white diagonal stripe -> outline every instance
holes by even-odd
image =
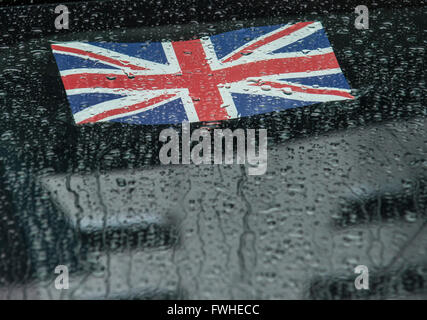
[[[56,45],[80,50],[93,53],[117,60],[123,63],[125,61],[136,66],[148,69],[149,70],[134,70],[130,67],[122,66],[109,62],[106,62],[92,57],[88,57],[83,54],[72,53],[63,51],[59,49],[54,49],[54,53],[56,53],[74,56],[92,60],[119,68],[124,69],[128,69],[132,72],[138,71],[138,74],[150,74],[155,70],[157,74],[177,72],[177,63],[163,64],[154,62],[119,53],[115,51],[81,42],[67,42],[65,43],[55,43]],[[162,48],[166,48],[165,52],[168,58],[174,59],[169,49],[170,44],[165,43]]]

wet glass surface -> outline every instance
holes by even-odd
[[[47,31],[54,5],[1,8],[0,69],[0,298],[71,299],[161,299],[178,298],[201,299],[425,299],[427,295],[427,215],[426,144],[425,7],[377,8],[370,11],[370,29],[355,30],[353,11],[314,10],[255,15],[229,17],[219,9],[212,21],[191,20],[191,11],[199,18],[201,8],[189,9],[181,22],[178,9],[169,9],[170,21],[162,8],[162,19],[150,26],[138,22],[148,15],[117,2],[107,1],[103,4],[69,4],[76,16],[71,16],[71,32]],[[159,133],[168,125],[148,126],[108,123],[75,126],[50,45],[54,41],[144,42],[188,40],[248,27],[313,20],[322,22],[337,58],[356,99],[343,102],[337,101],[221,122],[214,126],[222,128],[264,128],[268,130],[268,170],[263,176],[249,176],[244,165],[162,165],[159,161]],[[354,288],[354,268],[357,264],[369,266],[371,290],[359,291]],[[67,265],[70,271],[70,291],[55,290],[56,265]],[[77,16],[84,7],[90,21],[80,21]],[[121,28],[120,16],[126,21]]]

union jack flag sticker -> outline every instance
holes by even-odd
[[[248,28],[188,41],[131,43],[77,42],[56,43],[51,45],[57,63],[76,124],[80,124],[109,121],[136,124],[173,124],[182,122],[217,121],[249,116],[330,101],[354,99],[323,28],[320,22],[299,22],[301,23]]]

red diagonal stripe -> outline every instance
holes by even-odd
[[[103,112],[98,114],[94,116],[81,121],[76,124],[78,124],[91,123],[99,121],[108,117],[121,114],[125,114],[133,111],[145,108],[152,105],[168,99],[176,95],[174,94],[165,94],[155,98],[139,103],[133,105],[115,109]]]
[[[136,70],[147,70],[147,68],[140,67],[132,64],[128,64],[121,61],[90,52],[78,49],[61,46],[53,44],[51,46],[53,50],[78,54],[83,56],[87,56],[98,60],[114,64],[121,67],[125,67]]]
[[[301,22],[296,24],[295,24],[279,32],[273,34],[248,46],[243,48],[243,49],[223,61],[223,63],[234,61],[242,57],[242,53],[245,52],[251,52],[257,48],[285,36],[290,34],[305,27],[306,26],[313,23],[314,22]]]
[[[353,96],[347,92],[337,90],[325,89],[318,89],[314,88],[302,87],[274,82],[266,81],[261,81],[258,83],[254,83],[250,85],[257,86],[268,85],[272,87],[273,88],[290,88],[293,90],[292,91],[305,93],[320,94],[333,95],[345,97],[350,99],[354,99],[354,96]]]

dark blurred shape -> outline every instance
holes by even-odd
[[[412,187],[405,190],[397,191],[389,191],[385,188],[382,192],[376,192],[371,194],[366,197],[359,199],[353,199],[346,202],[342,205],[341,212],[335,220],[335,225],[343,228],[366,223],[386,221],[396,221],[405,219],[409,221],[427,218],[427,184],[425,179],[419,179]]]
[[[352,277],[341,277],[332,275],[329,277],[320,277],[313,280],[310,285],[309,292],[309,298],[321,300],[354,299],[390,299],[403,298],[416,294],[420,296],[427,294],[427,266],[407,266],[401,270],[395,271],[391,271],[377,270],[370,275],[369,282],[369,290],[357,290],[354,284],[354,280],[356,276]]]

